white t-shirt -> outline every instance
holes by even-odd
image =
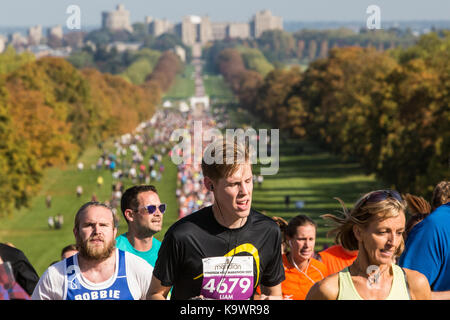
[[[32,300],[66,300],[68,282],[66,274],[66,258],[50,266],[44,273],[40,279],[32,295]],[[153,267],[143,259],[126,251],[125,254],[126,276],[129,290],[135,300],[141,300],[145,299],[150,286],[153,272]],[[116,280],[119,268],[118,249],[116,249],[116,264],[115,271],[112,277],[105,281],[100,283],[94,283],[83,277],[81,273],[78,274],[78,278],[82,286],[91,290],[103,290],[110,287]],[[74,265],[78,266],[78,254],[74,256]]]

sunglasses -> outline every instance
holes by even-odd
[[[362,200],[360,206],[362,206],[366,203],[370,203],[368,202],[374,203],[383,201],[390,197],[395,199],[400,202],[402,202],[403,201],[401,195],[397,191],[393,190],[380,190],[372,193]]]
[[[162,215],[165,212],[166,208],[166,204],[163,203],[158,206],[154,205],[149,205],[144,207],[147,209],[147,210],[149,214],[154,214],[158,208]]]

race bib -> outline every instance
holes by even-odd
[[[203,267],[203,279],[201,293],[205,298],[224,300],[243,300],[250,299],[253,293],[254,276],[253,269],[253,258],[250,256],[234,256],[232,257],[214,257],[202,259]]]

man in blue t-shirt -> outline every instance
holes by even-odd
[[[435,209],[432,213],[414,227],[409,234],[406,242],[405,249],[399,261],[399,265],[406,268],[418,271],[425,275],[428,279],[432,290],[432,298],[437,300],[450,299],[450,197],[450,182],[445,181],[438,184],[433,195],[433,199],[439,198],[440,204],[432,200],[433,209]],[[436,191],[442,189],[447,192],[442,192],[438,198]]]
[[[120,249],[134,254],[144,259],[154,268],[161,242],[154,237],[157,232],[161,231],[163,220],[163,214],[167,206],[161,203],[156,188],[152,185],[137,185],[126,190],[121,199],[121,210],[128,225],[128,232],[121,235],[116,238],[116,247]]]

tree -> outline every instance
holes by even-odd
[[[253,70],[259,73],[264,77],[271,71],[275,68],[271,63],[270,64],[260,50],[253,48],[238,47],[238,49],[241,55],[245,65],[246,69]]]
[[[14,209],[29,204],[30,199],[38,187],[42,172],[34,155],[32,154],[30,146],[19,134],[18,130],[13,124],[10,113],[11,106],[8,102],[8,93],[4,86],[4,79],[0,78],[0,216],[11,214]]]
[[[182,70],[182,64],[179,58],[174,52],[170,51],[165,51],[161,56],[158,61],[152,73],[147,77],[146,82],[153,82],[157,84],[160,88],[162,92],[166,92],[170,87],[175,79],[177,73]]]
[[[278,128],[283,129],[290,129],[288,120],[289,114],[289,106],[287,99],[295,85],[297,85],[301,78],[301,71],[297,68],[292,68],[288,70],[277,69],[269,73],[264,80],[263,84],[259,88],[256,103],[256,112],[264,117],[264,119]]]
[[[17,54],[13,46],[8,45],[5,51],[0,54],[0,75],[9,73],[17,69],[23,65],[27,63],[31,62],[35,60],[35,58],[33,54],[29,52],[24,52],[20,54]]]
[[[276,61],[281,62],[286,60],[295,56],[295,40],[291,33],[281,30],[270,30],[264,32],[257,40],[258,46],[267,58],[272,63]]]

